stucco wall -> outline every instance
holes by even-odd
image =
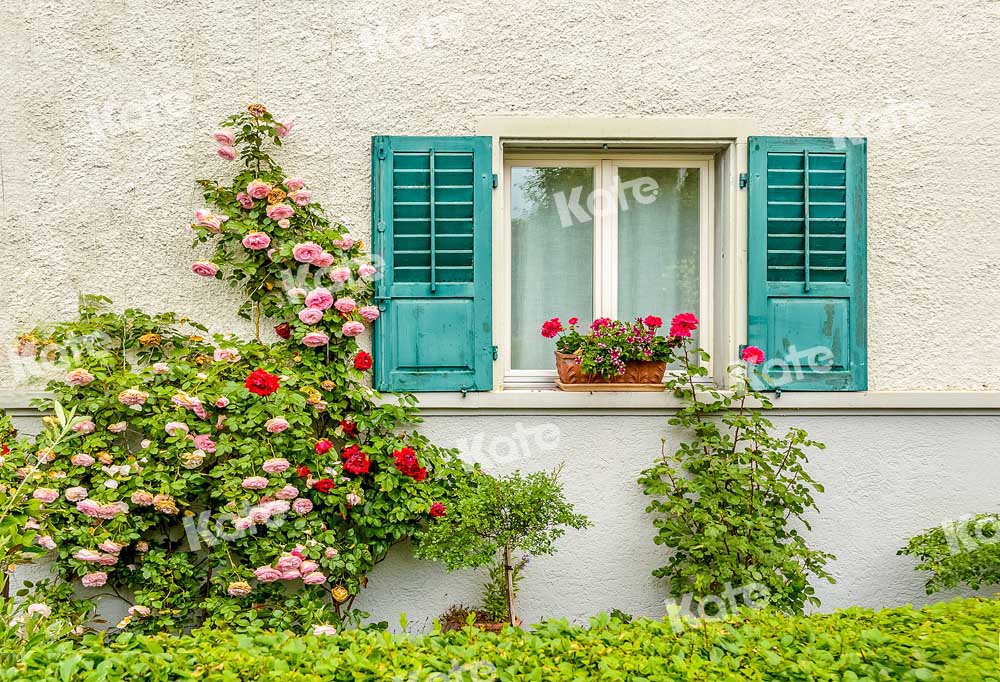
[[[297,127],[281,157],[286,167],[308,178],[316,196],[360,238],[368,233],[369,141],[371,134],[469,134],[480,117],[503,114],[543,116],[722,116],[754,119],[761,134],[866,134],[869,138],[871,389],[1000,389],[1000,367],[986,351],[1000,334],[997,221],[1000,46],[995,39],[1000,3],[988,0],[944,2],[691,2],[579,0],[569,3],[517,0],[502,3],[422,2],[208,1],[97,0],[80,3],[27,0],[0,7],[0,77],[4,131],[0,138],[0,276],[0,340],[37,320],[71,315],[77,291],[107,293],[119,303],[183,311],[220,329],[249,330],[234,314],[237,301],[214,283],[189,275],[191,255],[183,228],[201,202],[192,178],[227,174],[227,166],[213,156],[209,133],[223,116],[255,99],[296,120]],[[0,381],[9,386],[13,372],[0,366]]]

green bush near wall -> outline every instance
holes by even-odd
[[[68,641],[49,643],[19,652],[17,666],[1,672],[0,679],[30,681],[198,680],[208,682],[359,680],[546,680],[703,680],[713,682],[756,680],[834,680],[951,681],[998,680],[998,637],[1000,633],[1000,602],[981,599],[959,599],[919,609],[899,608],[877,612],[855,608],[831,614],[794,617],[765,612],[676,631],[670,622],[639,619],[627,624],[600,615],[586,628],[548,620],[530,632],[508,630],[500,635],[471,630],[421,636],[396,635],[373,631],[351,631],[335,636],[296,636],[279,633],[235,634],[215,630],[178,638],[166,636],[127,636],[106,644],[96,634],[79,643]]]

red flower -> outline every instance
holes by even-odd
[[[5,456],[9,454],[10,450],[9,446],[7,444],[3,444],[0,448],[0,456]]]
[[[546,338],[552,338],[565,329],[559,319],[556,317],[543,323],[541,331],[542,336]]]
[[[576,317],[572,317],[568,319],[568,324],[572,325],[576,325],[578,322],[578,318]]]
[[[352,444],[352,445],[345,447],[342,452],[341,455],[344,460],[348,460],[356,455],[360,454],[360,447],[356,444]]]
[[[247,378],[245,382],[245,387],[251,392],[261,396],[267,396],[277,391],[279,384],[279,378],[269,373],[262,369],[258,368],[251,373]]]
[[[417,481],[423,481],[426,477],[426,467],[420,467],[414,450],[408,446],[393,452],[397,469],[405,475],[410,477]]]
[[[606,327],[612,324],[612,319],[605,317],[594,319],[591,325],[591,330],[596,331],[601,328]]]
[[[662,318],[652,315],[648,315],[643,321],[646,326],[652,328],[658,328],[662,326],[663,322]]]
[[[354,436],[357,432],[357,425],[353,421],[349,420],[340,420],[340,426],[343,431],[345,435],[349,435]]]
[[[308,467],[304,465],[302,465],[296,468],[296,474],[300,477],[304,478],[308,477],[311,473]]]
[[[314,449],[317,455],[322,455],[326,453],[334,447],[332,442],[326,439],[322,439],[315,444]]]
[[[430,507],[429,511],[429,515],[434,518],[442,517],[446,515],[446,509],[445,505],[439,502],[434,502]]]
[[[280,338],[285,339],[289,339],[292,334],[292,330],[291,326],[287,323],[282,323],[274,327],[275,332]]]
[[[367,474],[369,471],[371,463],[367,456],[362,453],[358,453],[351,456],[344,464],[344,470],[355,475]]]
[[[699,323],[697,317],[692,313],[682,313],[677,315],[672,320],[669,335],[672,337],[678,337],[689,338],[692,332],[697,329]]]
[[[765,353],[759,348],[755,346],[745,346],[741,353],[741,359],[746,362],[753,365],[758,365],[764,362],[765,358]]]
[[[372,356],[364,351],[359,351],[354,358],[354,367],[359,370],[366,371],[372,367]]]
[[[331,492],[335,486],[335,482],[329,478],[324,478],[317,481],[313,484],[313,488],[318,491],[325,494]]]

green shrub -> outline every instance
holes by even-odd
[[[601,614],[586,629],[560,621],[543,622],[531,632],[509,628],[497,635],[473,629],[421,636],[354,630],[331,636],[296,636],[285,633],[235,633],[222,630],[204,630],[183,638],[127,634],[110,644],[91,634],[80,645],[67,640],[26,646],[16,663],[0,674],[0,680],[84,682],[195,680],[202,682],[408,680],[468,681],[563,680],[683,680],[717,682],[772,681],[917,681],[997,682],[997,632],[1000,627],[1000,602],[965,598],[916,610],[906,607],[877,612],[856,608],[828,615],[788,616],[767,609],[675,633],[670,622],[638,619],[628,625]]]
[[[921,561],[915,568],[932,574],[925,584],[926,592],[930,594],[962,585],[978,590],[982,585],[1000,585],[1000,518],[997,514],[980,514],[945,523],[915,536],[897,554],[917,557]]]

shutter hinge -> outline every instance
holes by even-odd
[[[377,224],[377,231],[380,232],[384,232],[386,228],[386,224],[384,220],[379,220]]]
[[[496,174],[492,174],[492,187],[497,189],[498,185],[498,175]]]
[[[746,189],[749,184],[749,173],[739,173],[739,189]]]
[[[386,157],[386,151],[384,146],[380,146],[378,152],[378,159],[383,161]]]
[[[498,360],[498,348],[495,344],[491,348],[492,353],[492,357],[494,361]]]
[[[463,398],[466,398],[468,393],[469,389],[468,387],[461,387],[460,390],[461,394]]]

